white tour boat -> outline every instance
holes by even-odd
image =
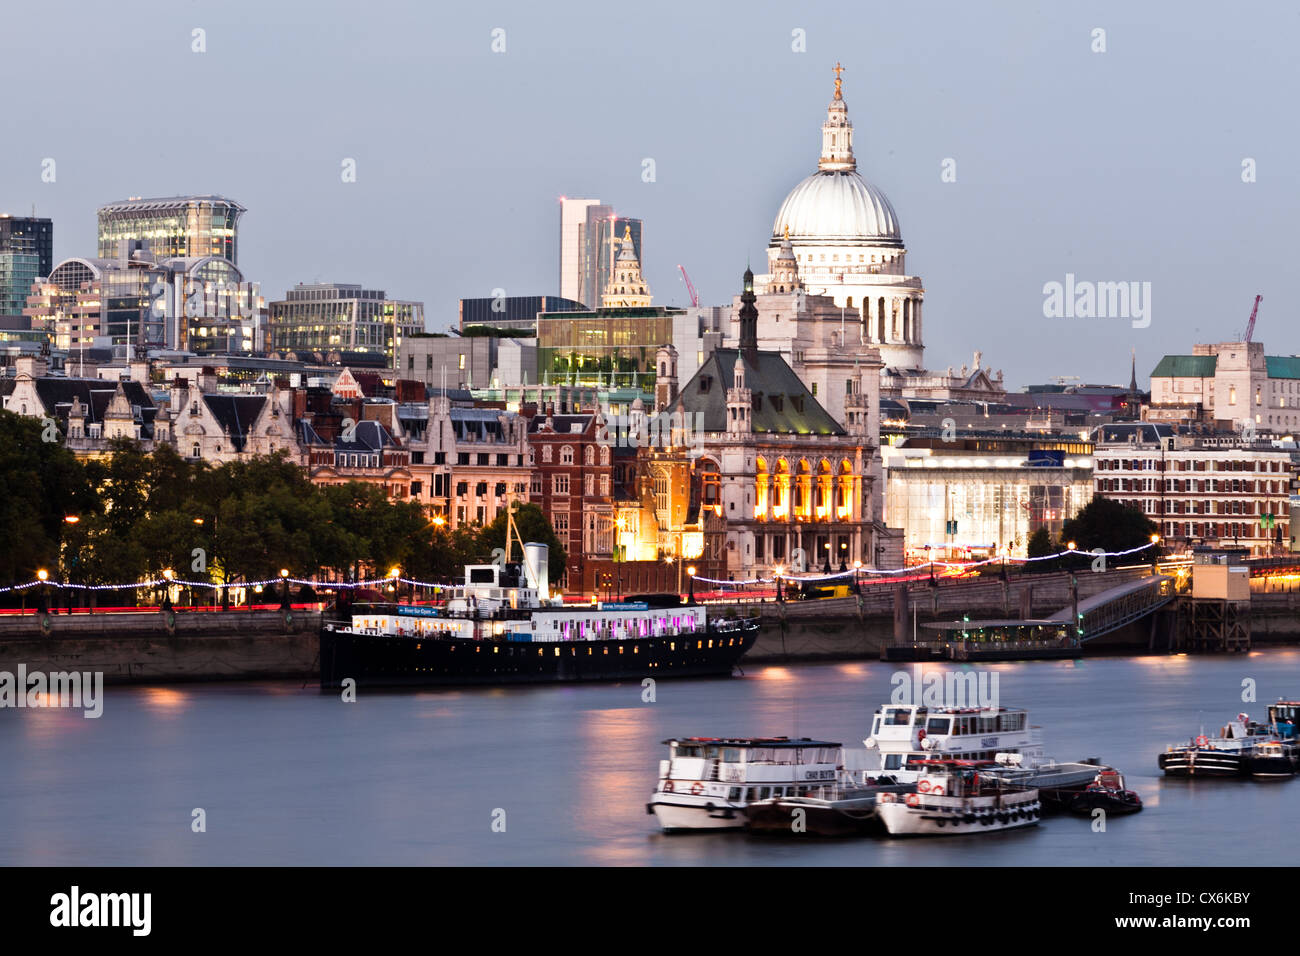
[[[647,806],[647,813],[655,815],[664,831],[744,828],[746,824],[745,808],[751,803],[776,797],[817,796],[830,793],[841,778],[843,747],[838,743],[801,738],[714,738],[693,737],[664,740],[670,749],[668,759],[660,761],[658,784]]]
[[[1030,724],[1026,709],[1014,708],[983,709],[889,704],[878,707],[872,719],[870,735],[864,741],[865,748],[878,754],[877,760],[868,759],[868,768],[854,767],[856,781],[870,785],[883,775],[902,783],[918,782],[920,775],[919,763],[939,759],[970,761],[989,761],[1033,771],[1032,782],[1052,808],[1063,807],[1073,795],[1093,783],[1100,768],[1096,762],[1058,762],[1045,756],[1040,727]]]
[[[877,800],[876,814],[890,835],[959,835],[1013,829],[1037,825],[1042,811],[1038,791],[1027,784],[1030,772],[1012,769],[987,761],[927,760],[917,765],[917,792],[904,795],[880,794]]]

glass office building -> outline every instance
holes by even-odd
[[[39,270],[40,259],[29,240],[15,238],[8,249],[0,247],[0,317],[20,316],[37,277],[41,274]]]
[[[658,347],[672,344],[673,320],[684,310],[660,307],[640,307],[538,315],[538,372],[543,384],[569,384],[587,386],[635,387],[651,393],[655,378],[655,357]]]
[[[383,290],[364,290],[360,285],[327,283],[323,284],[300,285],[288,291],[284,299],[270,303],[267,332],[268,348],[274,351],[346,351],[382,353],[393,368],[400,343],[405,336],[424,331],[423,302],[389,300]]]
[[[13,216],[8,214],[0,214],[0,252],[11,251],[36,254],[38,258],[37,275],[48,276],[53,268],[52,220],[46,218]]]
[[[122,240],[147,240],[151,251],[159,260],[174,257],[197,258],[216,256],[237,264],[237,227],[245,207],[224,197],[210,195],[151,199],[135,198],[106,205],[98,209],[98,257],[117,258]]]
[[[625,229],[630,231],[635,255],[644,270],[645,263],[642,244],[642,221],[610,214],[589,219],[585,233],[586,244],[584,267],[584,301],[592,308],[598,308],[602,301],[602,297],[613,283],[616,272],[616,261],[622,246]],[[609,207],[593,207],[591,213]]]

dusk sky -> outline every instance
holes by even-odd
[[[926,365],[966,365],[977,348],[1012,388],[1069,374],[1090,382],[1127,383],[1129,348],[1136,348],[1140,384],[1162,354],[1241,335],[1256,292],[1264,296],[1256,333],[1270,354],[1300,353],[1300,325],[1295,321],[1300,175],[1295,115],[1300,10],[1272,3],[1235,10],[1211,3],[1091,4],[1086,12],[1050,4],[680,3],[505,4],[184,2],[10,4],[0,34],[10,87],[0,129],[0,211],[53,217],[56,259],[95,253],[95,207],[122,198],[220,193],[244,204],[238,264],[271,301],[297,282],[346,281],[424,302],[430,330],[454,325],[458,297],[558,293],[558,197],[596,197],[645,222],[644,270],[657,304],[688,304],[676,264],[685,264],[705,305],[729,302],[748,262],[762,272],[773,219],[785,193],[815,169],[836,60],[841,62],[859,172],[887,194],[901,222],[909,273],[924,279]],[[1070,273],[1079,280],[1151,282],[1151,320],[1044,318],[1044,285]],[[940,180],[944,159],[956,160],[956,183]],[[341,163],[356,160],[356,183],[342,182]],[[194,28],[205,30],[206,53],[192,52]],[[493,29],[505,30],[505,53],[492,52]],[[656,182],[642,182],[643,159],[654,159]],[[793,52],[793,30],[806,30],[806,52]],[[55,159],[55,182],[41,181],[45,159]],[[1093,29],[1105,29],[1105,52],[1094,52]],[[1243,161],[1253,160],[1256,182],[1243,182]]]

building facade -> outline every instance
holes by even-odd
[[[1263,342],[1239,342],[1194,345],[1192,355],[1165,355],[1151,374],[1151,397],[1146,417],[1153,421],[1200,421],[1221,429],[1240,431],[1253,429],[1256,433],[1289,434],[1300,428],[1300,356],[1266,356]]]
[[[27,299],[37,278],[49,275],[53,268],[52,247],[53,222],[47,218],[17,217],[4,214],[0,216],[0,317],[13,317],[22,315]]]
[[[363,289],[360,285],[325,283],[306,285],[300,284],[287,292],[284,299],[270,303],[267,330],[268,348],[278,351],[344,351],[383,354],[391,367],[395,364],[404,336],[424,332],[424,310],[421,302],[389,299],[384,291]]]
[[[120,242],[147,240],[157,258],[223,258],[237,265],[239,219],[246,210],[239,203],[222,196],[206,195],[148,199],[134,198],[105,205],[98,209],[98,257],[106,259],[117,257]]]
[[[1096,447],[1095,492],[1140,510],[1158,525],[1168,547],[1180,551],[1196,546],[1228,546],[1249,548],[1253,555],[1266,555],[1289,549],[1291,520],[1290,501],[1292,479],[1296,473],[1297,452],[1266,445],[1161,436],[1158,441],[1136,432],[1131,441]]]
[[[1093,497],[1092,444],[1079,439],[984,434],[947,441],[938,436],[913,438],[883,451],[886,481],[885,512],[889,525],[904,530],[904,550],[908,564],[922,563],[930,559],[967,560],[1002,555],[1025,557],[1029,536],[1042,527],[1056,540],[1065,521],[1075,516]]]

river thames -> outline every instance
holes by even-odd
[[[655,702],[643,703],[640,683],[360,694],[354,704],[295,682],[117,687],[106,689],[102,717],[88,720],[77,710],[0,709],[0,829],[0,865],[871,865],[1291,865],[1297,861],[1300,781],[1164,780],[1156,766],[1157,752],[1206,728],[1212,733],[1241,710],[1262,720],[1267,702],[1300,693],[1300,650],[1284,649],[1232,656],[1121,657],[995,665],[1002,706],[1027,707],[1033,724],[1043,727],[1047,753],[1062,761],[1094,756],[1119,767],[1147,805],[1141,814],[1110,819],[1105,832],[1094,832],[1087,818],[1051,816],[1036,828],[1001,834],[925,840],[766,838],[734,833],[662,835],[645,809],[667,736],[806,735],[860,747],[876,705],[888,701],[898,665],[873,662],[750,667],[743,678],[658,682]],[[1243,681],[1255,681],[1257,703],[1242,703]],[[201,809],[206,832],[192,832],[195,809]]]

